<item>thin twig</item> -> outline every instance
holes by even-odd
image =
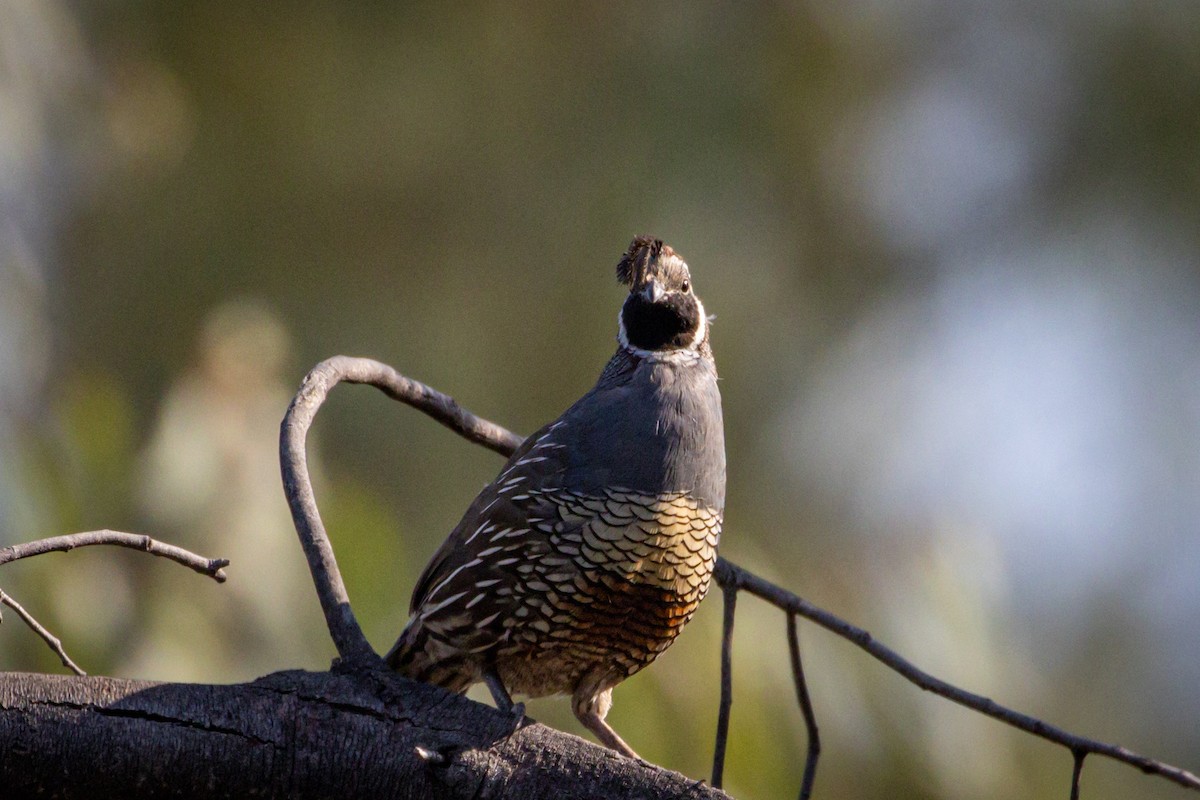
[[[57,654],[64,666],[70,669],[77,675],[82,676],[87,675],[66,653],[60,640],[52,634],[43,626],[13,598],[0,589],[0,604],[6,605],[13,609],[27,625],[31,629]]]
[[[174,561],[219,582],[224,582],[227,577],[223,569],[231,563],[226,559],[208,559],[177,546],[157,541],[149,536],[104,529],[57,536],[0,548],[0,565],[49,552],[65,552],[81,547],[99,545],[112,545],[137,550]]]
[[[790,656],[798,702],[806,725],[808,741],[808,747],[799,800],[807,800],[811,797],[820,750],[819,732],[814,711],[808,691],[800,654],[796,613],[788,613],[787,618],[787,636]]]
[[[1131,765],[1148,774],[1159,775],[1187,788],[1200,789],[1200,778],[1190,772],[1141,755],[1122,747],[1081,737],[1022,713],[1011,710],[989,699],[954,686],[923,671],[877,640],[869,633],[724,559],[719,558],[714,576],[721,586],[733,584],[785,611],[796,613],[852,642],[919,687],[1044,739],[1057,743],[1071,750],[1097,754]]]
[[[1073,750],[1073,767],[1071,785],[1070,800],[1079,800],[1080,796],[1081,776],[1083,767],[1087,752],[1083,750]]]
[[[505,456],[510,456],[524,439],[504,428],[465,411],[454,400],[375,361],[339,356],[318,364],[305,379],[284,420],[281,433],[281,457],[286,493],[334,641],[343,657],[360,653],[377,660],[354,618],[329,542],[317,513],[305,462],[304,439],[315,413],[334,384],[341,381],[372,384],[390,396],[423,411],[463,437]],[[1103,755],[1191,789],[1200,789],[1200,779],[1192,773],[1119,747],[1080,737],[956,687],[921,670],[859,628],[722,558],[718,558],[715,577],[721,588],[744,589],[784,611],[802,616],[855,644],[921,688],[1070,749],[1077,757],[1077,768],[1082,769],[1082,759],[1077,753]]]
[[[726,752],[732,700],[732,642],[737,593],[736,587],[723,587],[723,626],[721,650],[721,693],[711,781],[714,788],[723,788],[723,770]]]
[[[0,565],[50,552],[65,552],[84,546],[111,545],[132,549],[169,559],[223,583],[227,577],[223,569],[230,563],[227,559],[208,559],[179,547],[158,541],[146,535],[102,529],[47,538],[0,548]],[[0,590],[0,603],[11,607],[22,619],[59,657],[63,664],[78,675],[86,674],[66,653],[61,642],[10,596]]]

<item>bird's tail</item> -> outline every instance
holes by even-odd
[[[460,650],[430,634],[417,618],[413,618],[384,658],[389,667],[405,677],[439,686],[461,694],[480,679],[479,669],[468,660]]]

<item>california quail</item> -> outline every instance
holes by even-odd
[[[721,404],[704,307],[694,293],[687,264],[668,246],[651,237],[637,237],[617,266],[618,279],[631,287],[619,316],[619,346],[594,387],[556,420],[529,437],[476,499],[420,576],[413,593],[408,624],[386,658],[390,666],[404,675],[460,692],[483,680],[500,708],[512,708],[509,692],[535,697],[570,693],[575,715],[607,747],[636,758],[636,754],[605,721],[613,686],[652,662],[672,642],[708,591],[723,517],[726,472]]]

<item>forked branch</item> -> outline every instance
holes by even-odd
[[[367,642],[355,618],[328,539],[318,514],[307,469],[303,443],[315,414],[332,387],[341,381],[374,385],[393,398],[422,411],[465,438],[508,457],[522,442],[522,437],[464,410],[455,400],[374,360],[339,356],[320,363],[306,376],[283,422],[281,433],[281,459],[285,489],[334,643],[343,660],[374,665],[381,661]],[[1077,796],[1083,760],[1089,753],[1104,756],[1200,791],[1200,778],[1190,772],[1113,745],[1081,737],[957,687],[924,672],[863,630],[720,557],[714,574],[725,595],[722,692],[719,732],[714,761],[714,786],[720,785],[732,692],[729,656],[737,591],[747,591],[788,614],[790,650],[798,695],[810,737],[802,797],[811,792],[819,746],[816,740],[817,726],[804,686],[797,639],[794,632],[794,616],[802,616],[853,643],[919,687],[1069,749],[1073,757],[1072,796]]]
[[[1148,774],[1158,775],[1190,789],[1200,790],[1200,777],[1186,770],[1146,757],[1125,748],[1076,735],[1031,716],[1007,708],[990,699],[957,687],[922,670],[876,639],[866,630],[859,628],[725,559],[718,559],[715,578],[725,592],[746,591],[788,613],[801,616],[850,641],[920,688],[999,720],[1019,729],[1067,748],[1076,759],[1071,790],[1077,795],[1083,758],[1089,754],[1097,754],[1131,765]]]
[[[85,546],[110,545],[133,549],[171,560],[212,578],[218,582],[224,582],[226,578],[223,568],[229,564],[228,559],[208,559],[179,547],[158,541],[146,535],[104,529],[58,536],[0,548],[0,565],[50,552],[64,552]],[[86,674],[66,653],[60,640],[56,637],[14,599],[0,589],[0,603],[9,607],[57,654],[63,664],[78,675]]]

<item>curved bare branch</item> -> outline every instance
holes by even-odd
[[[49,552],[64,552],[85,546],[110,545],[137,550],[174,561],[219,582],[224,582],[227,577],[223,569],[231,563],[226,559],[209,559],[173,545],[158,541],[146,535],[103,529],[47,538],[0,548],[0,565]]]
[[[296,528],[310,568],[332,640],[343,662],[379,666],[381,661],[366,639],[351,609],[347,592],[316,504],[307,466],[305,446],[307,433],[318,410],[333,387],[341,382],[373,385],[390,397],[424,412],[465,438],[502,454],[508,454],[520,444],[522,438],[463,409],[456,401],[424,384],[407,378],[386,365],[370,359],[336,356],[317,365],[306,375],[281,424],[280,454],[283,483]]]

